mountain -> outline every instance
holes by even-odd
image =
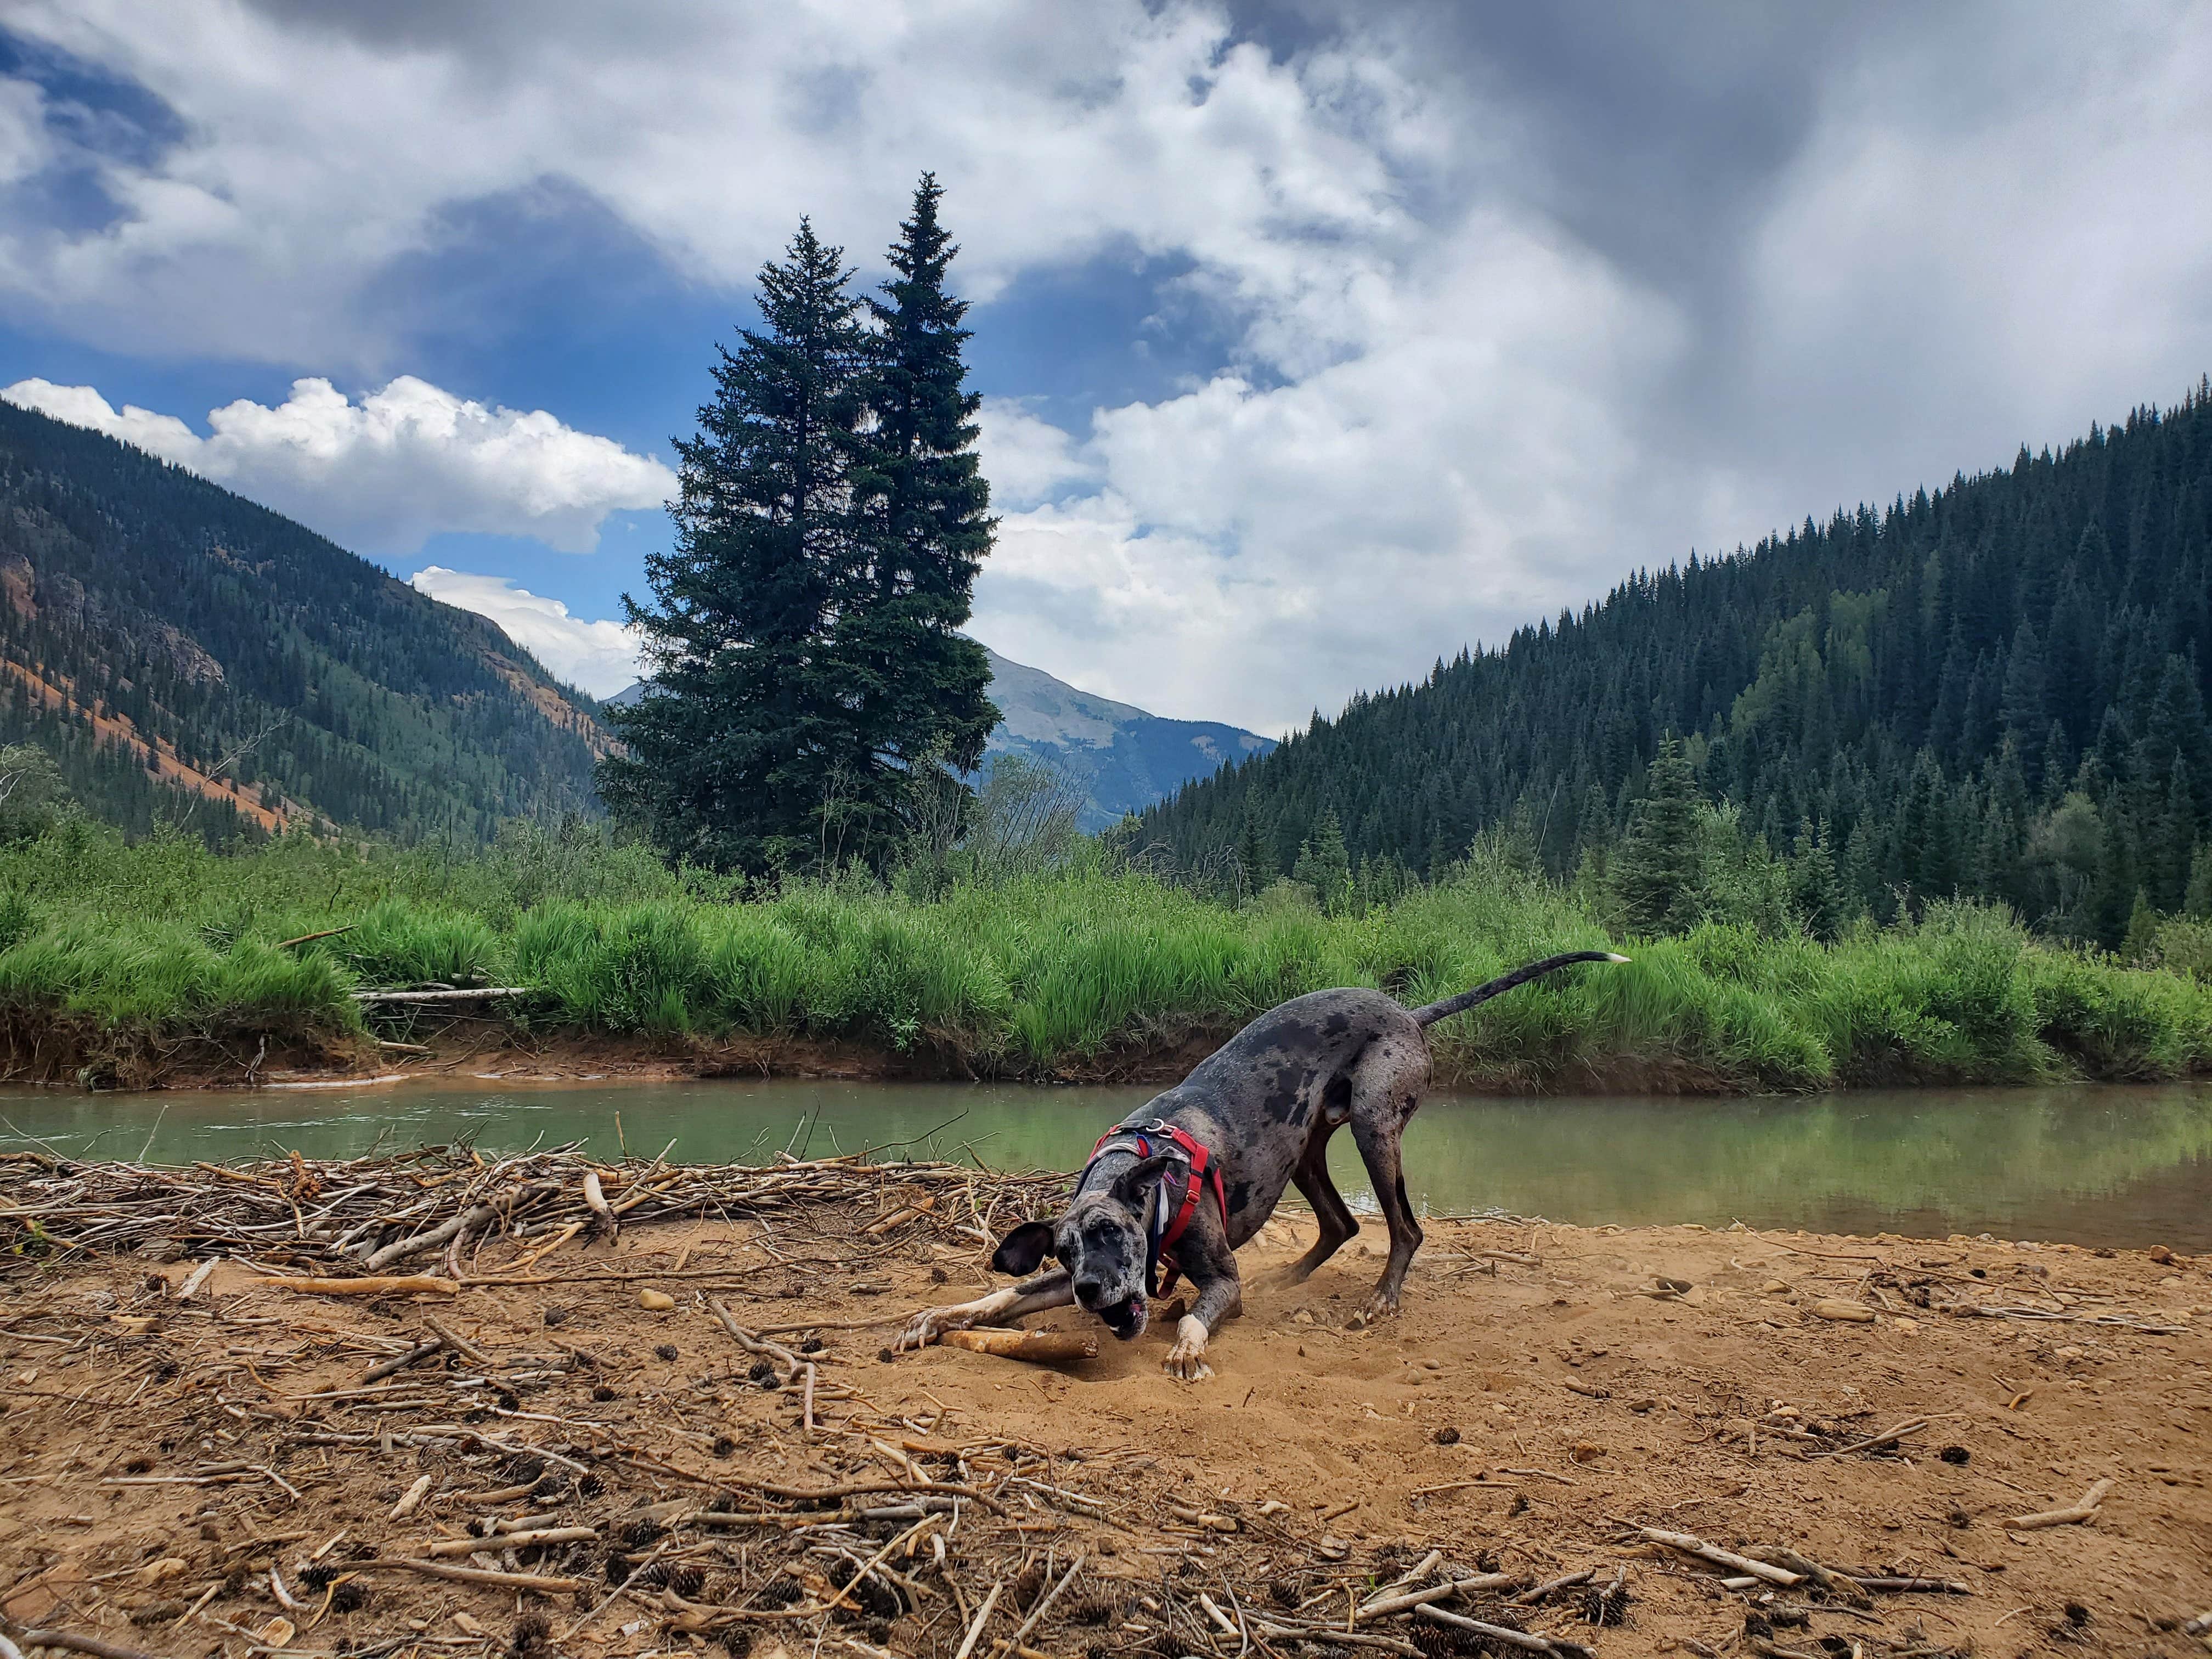
[[[590,768],[610,740],[583,703],[486,619],[437,603],[302,526],[133,447],[0,400],[0,742],[36,741],[54,753],[75,793],[92,810],[134,830],[172,822],[212,838],[335,823],[405,841],[431,836],[488,837],[503,817],[593,808]]]
[[[1364,696],[1266,755],[1190,785],[1146,814],[1146,831],[1188,862],[1254,841],[1283,870],[1328,810],[1339,815],[1352,859],[1390,855],[1419,869],[1455,855],[1486,826],[1516,823],[1555,873],[1602,856],[1625,825],[1662,736],[1680,733],[1705,794],[1738,807],[1741,828],[1779,855],[1824,847],[1852,902],[1881,917],[1954,893],[2004,900],[2051,932],[2117,944],[2137,907],[2212,912],[2212,383],[2203,381],[2176,409],[2138,409],[2119,426],[1938,490],[1804,524],[1730,556],[1632,576],[1597,605],[1518,632],[1501,648],[1463,652],[1418,683]]]
[[[987,742],[986,755],[1017,753],[1066,773],[1081,783],[1087,793],[1079,825],[1093,833],[1159,801],[1186,781],[1274,749],[1274,741],[1221,723],[1172,720],[1079,690],[1036,668],[1012,661],[986,648],[993,675],[988,694],[1003,714]],[[633,703],[643,692],[635,684],[606,701],[617,704]]]
[[[1224,724],[1168,719],[1076,689],[1037,669],[1013,662],[986,649],[994,675],[988,694],[1003,715],[987,742],[987,754],[1017,753],[1060,769],[1084,782],[1089,797],[1080,826],[1088,832],[1108,827],[1127,813],[1143,811],[1188,781],[1274,749],[1274,741]]]

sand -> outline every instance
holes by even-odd
[[[0,1291],[0,1612],[155,1654],[246,1654],[250,1636],[292,1653],[688,1652],[734,1628],[733,1650],[951,1655],[993,1582],[1010,1580],[978,1655],[1081,1553],[1080,1578],[1024,1643],[1048,1654],[1352,1651],[1282,1634],[1250,1645],[1210,1624],[1198,1594],[1235,1617],[1331,1618],[1437,1550],[1445,1572],[1626,1577],[1625,1623],[1592,1626],[1577,1589],[1532,1607],[1473,1596],[1443,1606],[1498,1615],[1605,1654],[2185,1654],[2206,1649],[2184,1624],[2212,1607],[2212,1262],[2003,1243],[1432,1222],[1399,1316],[1347,1329],[1381,1262],[1376,1225],[1302,1288],[1272,1288],[1263,1275],[1301,1247],[1302,1218],[1282,1216],[1244,1254],[1248,1310],[1215,1339],[1212,1380],[1182,1386],[1160,1374],[1164,1326],[1125,1346],[1073,1312],[1029,1323],[1101,1336],[1098,1358],[1051,1370],[948,1348],[884,1358],[888,1325],[834,1330],[982,1287],[981,1249],[920,1231],[869,1237],[849,1211],[763,1237],[753,1223],[682,1222],[565,1247],[518,1283],[409,1300],[295,1297],[226,1263],[179,1303],[191,1261],[15,1267]],[[923,1476],[999,1495],[1005,1516],[968,1510],[943,1574],[927,1547],[892,1557],[915,1583],[912,1610],[784,1622],[698,1610],[761,1605],[763,1583],[834,1594],[791,1526],[668,1533],[656,1547],[698,1566],[701,1581],[634,1589],[568,1635],[607,1594],[604,1554],[647,1504],[693,1511],[720,1483],[906,1482]],[[529,1573],[592,1581],[544,1599],[356,1563],[419,1553],[495,1512],[600,1534],[503,1558]],[[1729,1551],[1781,1546],[1838,1571],[1954,1581],[1965,1593],[1873,1594],[1861,1609],[1817,1589],[1727,1589],[1717,1571],[1639,1539],[1643,1526],[1692,1534]],[[755,1328],[819,1320],[817,1435],[805,1437],[799,1390],[764,1391],[702,1297]],[[492,1359],[586,1351],[594,1363],[498,1384],[475,1358],[404,1371],[375,1395],[315,1401],[425,1333],[429,1316]],[[422,1425],[459,1425],[514,1447],[563,1448],[604,1489],[591,1494],[541,1461],[556,1491],[516,1498],[514,1459],[460,1439],[406,1443]],[[2009,1519],[2065,1505],[2111,1481],[2088,1521],[2025,1531]],[[1365,1628],[1437,1652],[1444,1633],[1403,1616]],[[855,1522],[850,1536],[872,1552],[910,1522]],[[1960,1316],[1942,1304],[2051,1312],[2055,1319]],[[1914,1422],[1893,1447],[1826,1453]],[[515,1252],[491,1245],[473,1271],[495,1276]],[[1844,1322],[1814,1311],[1825,1302],[1873,1315]],[[278,1605],[270,1566],[301,1608]]]

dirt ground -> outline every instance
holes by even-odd
[[[1587,1568],[1626,1594],[1602,1605],[1583,1586],[1516,1604],[1512,1585],[1435,1604],[1601,1654],[2185,1655],[2212,1645],[2185,1626],[2212,1607],[2212,1261],[2003,1243],[1432,1222],[1400,1317],[1347,1329],[1381,1261],[1375,1226],[1302,1288],[1269,1288],[1263,1275],[1299,1248],[1305,1218],[1286,1213],[1244,1253],[1248,1310],[1215,1340],[1212,1380],[1183,1386],[1161,1375],[1166,1322],[1090,1359],[1053,1370],[950,1348],[889,1357],[892,1318],[985,1285],[983,1246],[888,1228],[849,1208],[797,1235],[747,1222],[681,1222],[567,1245],[519,1273],[507,1243],[484,1248],[457,1293],[367,1298],[295,1295],[225,1262],[180,1300],[196,1264],[132,1257],[15,1270],[0,1288],[0,1630],[43,1625],[149,1654],[414,1654],[889,1653],[951,1657],[1000,1583],[972,1655],[1507,1653],[1410,1613],[1362,1622],[1356,1647],[1317,1630],[1395,1581],[1508,1574],[1533,1585]],[[1644,1539],[1653,1526],[1736,1552],[1780,1547],[1838,1572],[1952,1581],[1959,1591],[1847,1594],[1750,1583]],[[812,1435],[798,1372],[733,1341],[710,1297],[758,1341],[816,1349]],[[812,1617],[878,1548],[901,1589]],[[435,1334],[434,1319],[464,1345],[371,1383],[364,1370]],[[428,1577],[402,1565],[442,1542],[447,1565],[550,1587]],[[2109,1481],[2087,1521],[2022,1529],[2011,1518],[2070,1505]],[[518,1549],[483,1534],[491,1521],[574,1535]],[[1017,1627],[1080,1555],[1079,1582],[1024,1630]],[[1079,1332],[1086,1317],[1061,1312],[1030,1324]],[[1905,1425],[1893,1445],[1850,1448]]]

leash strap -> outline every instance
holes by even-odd
[[[1227,1229],[1225,1194],[1218,1160],[1189,1133],[1158,1119],[1147,1125],[1119,1125],[1100,1138],[1079,1182],[1079,1191],[1097,1160],[1111,1143],[1127,1137],[1140,1159],[1152,1156],[1155,1140],[1170,1144],[1182,1157],[1181,1179],[1173,1168],[1162,1172],[1158,1192],[1161,1202],[1153,1207],[1152,1225],[1148,1230],[1147,1296],[1156,1297],[1170,1291],[1180,1273],[1172,1249],[1186,1231],[1206,1193],[1211,1191],[1225,1233]]]

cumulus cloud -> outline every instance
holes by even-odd
[[[0,218],[0,294],[58,325],[112,343],[280,362],[351,360],[373,372],[393,350],[373,286],[389,264],[436,245],[450,211],[555,180],[597,201],[689,278],[744,283],[806,211],[830,234],[872,252],[901,210],[918,164],[934,167],[959,201],[963,283],[987,299],[1022,271],[1118,246],[1190,258],[1212,292],[1244,301],[1339,286],[1298,251],[1314,235],[1348,244],[1415,228],[1397,200],[1394,167],[1434,153],[1443,131],[1394,64],[1369,52],[1317,53],[1284,62],[1235,34],[1226,13],[1210,5],[1125,0],[1041,9],[1014,0],[882,7],[833,0],[798,6],[644,3],[616,10],[574,0],[464,21],[428,9],[230,5],[186,11],[136,0],[23,0],[9,9],[11,30],[149,90],[178,114],[181,136],[161,146],[114,146],[51,122],[63,164],[94,179],[111,212],[89,222],[35,214]]]
[[[983,447],[1004,526],[979,587],[976,632],[1009,654],[1163,713],[1230,718],[1268,730],[1599,592],[1625,572],[1979,465],[2182,390],[2211,362],[2212,8],[2160,0],[2122,9],[1674,7],[1648,25],[1601,3],[1492,9],[1316,0],[1240,15],[1200,0],[715,5],[550,0],[530,9],[263,0],[187,9],[132,0],[17,0],[11,31],[147,92],[175,117],[155,139],[64,119],[30,78],[0,79],[0,308],[107,349],[234,356],[381,374],[409,346],[379,284],[440,246],[470,210],[550,185],[587,199],[683,279],[742,285],[805,211],[863,258],[879,245],[919,165],[945,179],[977,328],[1026,276],[1134,255],[1206,321],[1214,356],[1169,393],[1052,422],[1018,397],[986,404]],[[445,459],[360,489],[308,433],[376,429],[378,418],[310,389],[202,437],[160,415],[82,408],[207,471],[229,436],[266,471],[224,477],[328,526],[343,512],[401,540],[468,504],[567,546],[586,544],[595,501],[661,497],[611,447],[556,465],[526,442],[351,439],[362,457],[433,450]],[[45,211],[39,191],[56,177],[89,181],[100,210]],[[578,505],[516,478],[596,477]],[[507,416],[489,410],[448,422],[486,440]]]
[[[675,492],[675,475],[658,459],[633,453],[610,439],[575,430],[544,410],[525,412],[465,400],[419,379],[403,375],[356,404],[323,378],[296,380],[285,403],[271,407],[241,399],[209,412],[210,435],[204,438],[179,419],[127,404],[118,411],[94,388],[27,379],[0,390],[1,398],[138,446],[277,509],[359,550],[390,555],[416,550],[431,534],[456,531],[526,536],[570,553],[592,551],[609,512],[656,507]]]
[[[502,578],[464,573],[433,565],[414,574],[410,584],[418,591],[441,602],[487,617],[559,678],[603,698],[621,690],[638,678],[638,642],[629,630],[609,620],[591,621],[572,616],[564,603],[531,592]]]

